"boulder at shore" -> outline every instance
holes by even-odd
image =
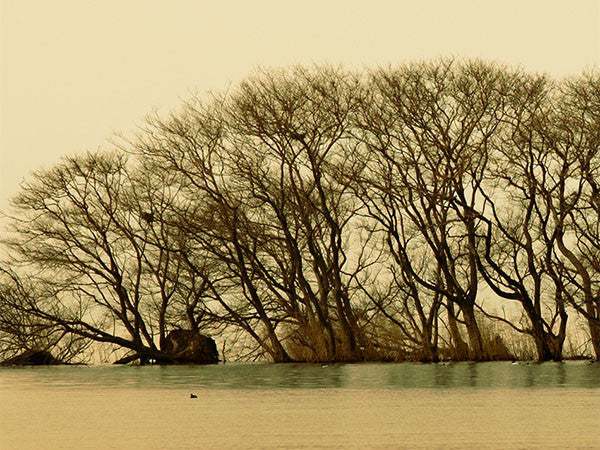
[[[170,353],[174,353],[178,356],[171,362],[179,363],[204,364],[219,363],[219,357],[217,347],[214,340],[193,330],[173,330],[166,336],[165,345],[161,350]]]
[[[5,366],[43,365],[59,365],[63,363],[57,359],[48,352],[39,350],[27,350],[22,353],[6,360],[0,363],[0,365]]]

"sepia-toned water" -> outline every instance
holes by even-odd
[[[106,448],[122,449],[149,448],[556,448],[600,448],[600,364],[581,362],[533,364],[489,363],[327,365],[224,364],[211,366],[79,366],[0,368],[0,449]]]

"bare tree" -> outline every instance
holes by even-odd
[[[473,213],[481,200],[478,194],[487,162],[487,145],[502,120],[504,95],[511,84],[503,69],[477,62],[459,64],[451,60],[441,60],[436,62],[410,65],[394,70],[381,70],[373,75],[371,80],[372,98],[366,103],[357,125],[367,152],[372,154],[377,166],[367,178],[380,179],[373,186],[378,194],[362,196],[372,215],[387,232],[391,252],[420,287],[440,295],[446,300],[450,330],[459,358],[467,358],[457,326],[454,305],[458,306],[467,330],[472,358],[478,360],[486,358],[475,314],[480,275],[477,268],[478,240],[481,226]],[[413,257],[404,243],[403,221],[409,221],[419,237],[411,237],[421,250],[426,247],[435,266],[429,279],[421,276],[409,266]]]
[[[600,178],[600,75],[597,70],[560,84],[560,92],[550,117],[551,125],[543,121],[535,131],[543,137],[545,146],[552,156],[552,165],[548,172],[553,182],[552,189],[540,185],[540,190],[557,226],[556,244],[564,260],[560,260],[576,288],[567,298],[572,306],[587,319],[592,344],[596,357],[600,359],[600,280],[599,276],[600,232],[600,188],[598,182]]]
[[[41,352],[45,355],[49,354],[56,361],[63,363],[85,363],[91,358],[90,347],[91,341],[70,333],[51,321],[41,319],[28,308],[33,299],[45,296],[41,291],[25,281],[12,270],[0,268],[0,361],[9,361],[36,352]]]
[[[211,104],[193,101],[168,121],[153,120],[151,129],[135,144],[138,152],[162,165],[163,169],[177,171],[190,199],[195,196],[203,206],[197,208],[194,220],[182,213],[181,225],[198,238],[206,236],[201,245],[215,258],[225,264],[230,274],[242,288],[241,295],[255,313],[268,338],[255,337],[276,361],[290,360],[281,342],[286,336],[311,350],[310,360],[362,360],[365,343],[350,297],[356,272],[363,265],[359,257],[350,261],[348,255],[355,207],[351,193],[333,174],[333,168],[344,159],[349,141],[347,130],[349,113],[357,106],[355,79],[333,69],[297,69],[286,72],[262,72],[242,83],[239,88],[224,96],[215,98]],[[235,320],[250,333],[254,332],[245,319]],[[196,232],[190,227],[192,222],[197,226]],[[223,298],[222,307],[229,301]]]
[[[229,124],[235,131],[235,170],[245,178],[250,196],[261,202],[266,215],[263,220],[276,225],[275,241],[284,243],[279,247],[283,251],[277,259],[289,260],[293,263],[284,269],[284,279],[291,281],[285,289],[291,305],[299,301],[303,306],[303,313],[297,316],[303,327],[318,327],[321,331],[315,336],[325,336],[326,360],[360,360],[365,343],[350,298],[352,278],[350,266],[359,267],[359,262],[349,260],[348,253],[356,205],[349,189],[338,180],[333,169],[343,162],[352,143],[348,134],[349,116],[359,103],[356,79],[333,69],[308,70],[299,68],[288,73],[276,74],[261,73],[261,77],[248,80],[233,97]],[[315,338],[305,335],[306,341]]]
[[[169,236],[161,235],[167,241],[159,245],[152,241],[152,224],[162,211],[143,202],[138,190],[143,187],[123,154],[98,152],[66,159],[48,171],[40,171],[22,186],[22,192],[12,201],[15,212],[12,232],[6,242],[11,251],[12,264],[23,267],[30,278],[46,288],[48,295],[38,298],[29,297],[24,309],[27,313],[43,322],[51,323],[70,334],[128,349],[133,353],[126,360],[140,359],[143,363],[151,359],[169,361],[177,356],[161,350],[167,327],[167,314],[176,285],[177,263],[171,264],[173,252],[168,249]]]
[[[154,117],[149,119],[147,128],[133,141],[128,143],[156,173],[175,175],[178,194],[177,200],[170,209],[169,225],[187,242],[181,249],[181,256],[185,260],[189,273],[209,290],[211,298],[217,306],[212,313],[219,321],[243,328],[275,362],[285,362],[291,360],[275,331],[282,318],[269,297],[263,297],[264,286],[255,265],[259,242],[252,232],[256,227],[251,218],[251,208],[246,199],[246,193],[236,185],[236,174],[229,169],[228,138],[221,104],[215,100],[211,105],[193,100],[184,105],[183,111],[167,120]],[[207,260],[215,264],[222,275],[217,281],[207,278],[205,272]]]
[[[436,361],[440,354],[440,340],[450,338],[454,359],[482,360],[495,358],[479,328],[478,313],[502,321],[535,339],[539,360],[561,360],[569,307],[586,319],[596,354],[600,348],[599,148],[600,90],[596,71],[560,84],[497,65],[446,59],[379,70],[364,76],[329,67],[260,71],[227,92],[202,100],[194,97],[166,119],[153,115],[135,138],[121,141],[119,152],[98,152],[66,159],[51,170],[37,172],[13,201],[15,215],[7,243],[14,266],[42,288],[39,293],[2,301],[12,306],[2,325],[7,340],[33,329],[49,343],[75,339],[104,342],[129,350],[124,360],[173,360],[177,356],[166,350],[168,332],[180,328],[229,334],[237,342],[254,342],[246,354],[253,358],[266,355],[274,361],[354,361],[385,357]],[[498,297],[519,303],[524,321],[492,315],[480,305],[481,290],[487,285]]]
[[[520,74],[514,80],[512,91],[507,95],[504,110],[507,115],[500,131],[490,147],[489,167],[486,176],[486,182],[480,186],[480,193],[486,199],[476,216],[487,225],[484,249],[481,253],[481,273],[492,290],[501,298],[520,302],[529,323],[521,328],[505,318],[499,318],[518,331],[532,336],[535,342],[539,361],[561,360],[568,316],[565,307],[565,279],[554,263],[555,228],[550,211],[538,191],[538,184],[546,182],[551,162],[547,151],[540,147],[540,142],[534,131],[535,125],[547,115],[553,89],[552,83],[545,77]]]

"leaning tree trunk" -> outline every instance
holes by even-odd
[[[597,361],[600,360],[600,313],[597,308],[595,308],[590,304],[586,305],[588,314],[591,316],[587,318],[593,348],[595,355]]]
[[[439,362],[438,350],[437,345],[432,342],[432,338],[431,333],[428,329],[422,333],[421,338],[421,353],[420,362]]]
[[[597,300],[593,296],[591,277],[586,268],[573,252],[568,249],[564,243],[562,229],[557,235],[557,243],[560,251],[569,261],[575,268],[581,279],[581,283],[587,316],[586,318],[588,322],[589,329],[596,360],[600,360],[600,309],[596,304]]]
[[[533,305],[527,301],[522,301],[526,313],[531,323],[532,327],[529,334],[533,337],[536,346],[537,358],[538,362],[553,361],[562,361],[562,351],[563,345],[566,335],[566,325],[567,319],[565,311],[561,315],[561,319],[559,331],[557,335],[545,330],[543,324],[543,320]]]
[[[453,354],[452,359],[458,361],[463,361],[468,360],[469,357],[468,346],[462,338],[458,325],[457,320],[454,309],[454,305],[451,300],[447,300],[448,324],[453,345]]]
[[[472,304],[462,305],[461,308],[469,339],[470,353],[470,359],[477,361],[481,361],[489,359],[483,347],[483,343],[480,331],[474,313],[474,308]]]

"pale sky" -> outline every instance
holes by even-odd
[[[131,132],[154,107],[164,112],[176,107],[192,91],[221,91],[250,73],[255,67],[279,67],[299,63],[338,63],[355,68],[442,56],[483,57],[560,77],[579,74],[584,69],[600,65],[600,0],[508,0],[498,1],[476,0],[341,1],[231,0],[100,0],[1,0],[0,103],[0,211],[6,211],[8,199],[17,193],[20,181],[34,169],[51,166],[64,155],[109,146],[107,141],[116,131]]]

